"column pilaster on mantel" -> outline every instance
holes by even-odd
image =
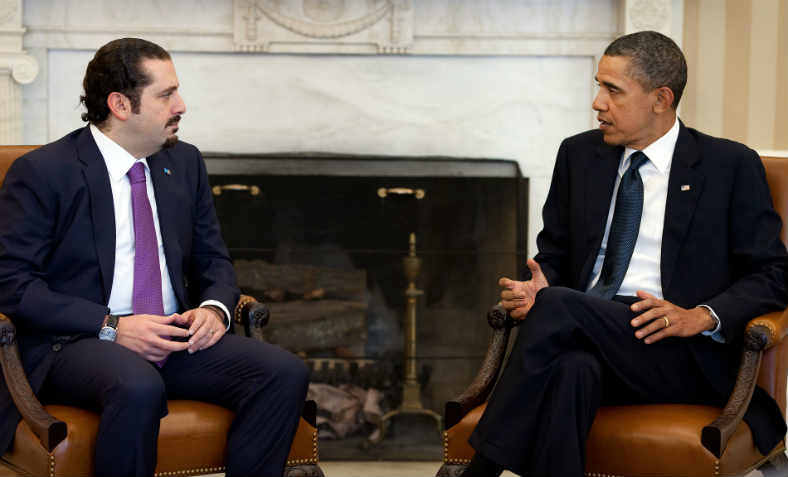
[[[37,76],[39,67],[35,58],[27,54],[23,49],[23,37],[25,30],[22,25],[22,0],[0,0],[0,144],[20,144],[23,140],[22,117],[22,96],[21,85],[31,83]]]

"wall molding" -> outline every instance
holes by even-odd
[[[10,25],[18,24],[21,17],[21,1],[17,0],[0,0],[0,26],[7,24],[12,24]]]
[[[670,36],[672,27],[671,17],[673,13],[672,8],[672,0],[623,0],[622,3],[624,10],[625,21],[622,30],[626,33],[630,33],[643,30],[653,30]]]
[[[236,51],[251,52],[261,52],[278,51],[280,44],[290,49],[303,49],[313,53],[315,44],[322,44],[324,52],[344,53],[349,52],[380,53],[406,53],[413,40],[413,0],[304,0],[284,3],[267,0],[234,0],[233,10],[234,22],[234,45]]]
[[[170,51],[181,52],[230,53],[234,52],[300,54],[357,54],[452,55],[460,56],[491,55],[513,56],[536,55],[586,56],[595,57],[616,37],[615,33],[602,32],[594,33],[486,34],[453,34],[413,35],[413,41],[406,47],[392,47],[371,43],[342,43],[327,40],[306,42],[284,40],[257,47],[245,47],[234,42],[234,33],[231,29],[198,27],[185,29],[175,29],[167,27],[120,25],[111,27],[46,25],[33,25],[19,32],[25,34],[25,43],[29,48],[92,49],[121,35],[138,35],[160,44]],[[193,38],[201,38],[199,43],[194,43]]]
[[[152,26],[122,25],[103,25],[101,26],[89,25],[82,26],[78,25],[52,25],[40,24],[27,28],[28,34],[59,34],[68,35],[84,33],[105,34],[112,34],[116,35],[126,33],[132,33],[141,35],[152,34],[166,34],[175,36],[179,35],[190,36],[213,35],[231,37],[233,33],[232,29],[221,27],[210,28],[202,26],[198,27],[180,28],[174,28],[170,26]]]
[[[504,25],[512,15],[524,13],[516,5],[495,0],[459,1],[457,5],[443,6],[446,10],[432,11],[439,3],[426,0],[341,0],[233,0],[230,11],[222,14],[222,19],[212,24],[186,20],[173,26],[153,23],[132,24],[116,18],[103,24],[59,24],[60,18],[45,16],[26,25],[25,44],[28,48],[47,49],[94,49],[119,35],[138,35],[160,44],[168,50],[177,52],[242,53],[395,55],[432,55],[575,56],[596,57],[618,33],[616,25],[603,22],[597,26],[601,31],[588,31],[590,24],[586,23],[579,31],[569,23],[561,25],[561,31],[536,25],[526,26]],[[555,15],[565,15],[572,2],[556,2]],[[648,0],[624,0],[616,6],[620,13],[630,3]],[[552,19],[545,11],[553,7],[546,5],[536,10]],[[424,21],[424,15],[432,17],[437,24]],[[466,15],[445,20],[445,16]],[[480,29],[477,22],[488,22]]]

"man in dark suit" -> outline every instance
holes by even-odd
[[[511,356],[484,414],[470,440],[477,453],[463,476],[497,476],[503,467],[525,475],[584,475],[586,437],[600,404],[651,403],[699,403],[723,405],[733,386],[745,326],[749,318],[787,306],[788,258],[779,237],[781,222],[773,208],[759,155],[741,144],[708,136],[682,125],[675,112],[686,81],[686,61],[675,42],[657,32],[640,32],[615,39],[600,60],[596,77],[600,87],[593,106],[601,127],[569,138],[561,144],[543,213],[544,227],[537,239],[539,252],[528,264],[529,275],[524,282],[501,278],[502,302],[513,318],[523,320]],[[776,403],[758,387],[745,418],[753,431],[755,445],[765,455],[783,438],[787,427]]]
[[[227,475],[281,475],[306,395],[308,369],[298,358],[275,346],[227,333],[231,312],[240,297],[232,265],[220,234],[204,162],[196,147],[177,141],[176,131],[185,108],[171,56],[157,45],[140,39],[120,39],[101,47],[88,66],[83,84],[87,126],[16,160],[7,174],[0,197],[0,310],[15,320],[22,361],[34,390],[43,402],[76,405],[96,410],[101,416],[96,445],[95,468],[97,475],[153,475],[160,418],[167,414],[167,398],[204,400],[228,407],[237,413],[227,443]],[[0,387],[0,453],[9,447],[19,416],[3,383]]]

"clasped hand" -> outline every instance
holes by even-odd
[[[149,361],[162,361],[171,353],[186,350],[190,353],[206,349],[215,344],[225,334],[226,330],[223,317],[209,308],[197,308],[186,311],[182,314],[174,314],[167,316],[150,315],[146,314],[126,316],[119,319],[116,342],[121,345],[137,353]],[[187,342],[172,338],[188,338]]]

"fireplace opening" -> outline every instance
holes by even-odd
[[[437,430],[393,422],[385,436],[381,436],[377,425],[382,415],[402,404],[406,295],[407,282],[402,259],[409,254],[409,238],[413,233],[420,269],[413,285],[424,293],[416,301],[415,358],[421,405],[442,415],[444,402],[459,394],[473,379],[485,352],[491,332],[484,318],[489,307],[498,301],[498,277],[518,277],[525,262],[528,183],[513,160],[428,157],[381,157],[302,153],[245,155],[205,154],[206,162],[222,232],[233,259],[242,291],[268,303],[272,319],[258,338],[277,344],[301,356],[312,369],[310,396],[318,401],[321,458],[360,459],[394,458],[439,459],[442,452]]]

